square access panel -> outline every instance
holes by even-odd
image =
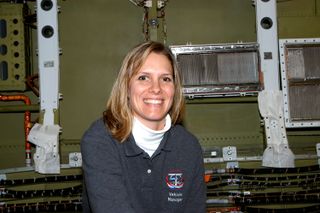
[[[284,99],[284,106],[285,124],[287,128],[304,127],[315,127],[320,126],[320,38],[306,38],[304,39],[280,39],[279,42],[281,77],[282,87]]]
[[[256,95],[262,88],[259,65],[258,45],[255,43],[239,43],[235,44],[214,44],[192,45],[183,45],[169,46],[175,56],[182,76],[183,90],[185,96],[189,98],[204,97],[244,96],[249,95]]]

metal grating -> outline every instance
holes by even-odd
[[[236,44],[214,45],[198,45],[176,46],[171,46],[172,51],[176,57],[181,74],[184,87],[184,92],[186,96],[199,96],[203,97],[208,96],[228,96],[251,95],[256,93],[261,90],[259,67],[259,60],[257,48],[257,44]]]
[[[283,39],[279,41],[280,45],[281,61],[281,67],[282,87],[284,96],[285,122],[287,127],[305,127],[320,126],[320,59],[320,39]]]

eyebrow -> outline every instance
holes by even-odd
[[[142,72],[137,72],[136,75],[143,74],[149,74],[153,72],[148,72],[144,71]],[[165,75],[168,76],[166,75],[174,76],[174,74],[172,73],[162,73],[161,76]]]

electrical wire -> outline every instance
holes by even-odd
[[[18,213],[22,212],[26,213],[43,212],[67,212],[65,211],[72,212],[82,212],[82,204],[81,199],[73,199],[75,200],[65,201],[54,201],[42,202],[32,203],[24,204],[26,203],[12,204],[7,204],[1,205],[0,203],[0,213],[9,213],[7,212],[14,213]]]
[[[274,208],[259,207],[245,206],[241,208],[241,211],[248,213],[303,213],[301,212],[308,213],[319,213],[320,211],[320,204],[316,204],[311,206],[306,207],[290,208]]]
[[[78,185],[76,186],[59,189],[43,190],[28,190],[24,191],[5,189],[0,189],[0,198],[10,198],[13,200],[20,199],[24,199],[42,197],[54,197],[59,196],[57,197],[76,196],[80,196],[82,191],[82,185]]]
[[[82,192],[82,175],[52,175],[44,177],[39,177],[23,179],[0,179],[0,213],[25,212],[67,212],[65,211],[74,212],[82,212],[82,202],[81,198]],[[53,186],[58,183],[69,183],[67,187],[50,189],[37,189],[36,184],[42,184],[51,185]],[[33,199],[38,198],[44,198],[51,201],[45,202],[33,202]],[[30,188],[36,188],[29,190],[19,190],[19,186],[21,189]],[[74,184],[75,185],[70,187],[70,184]]]
[[[27,85],[33,92],[38,98],[39,96],[39,87],[37,83],[34,82],[37,80],[38,80],[39,76],[40,75],[36,74],[34,75],[28,76],[26,79],[26,83]]]
[[[74,181],[78,180],[82,180],[82,175],[67,175],[63,176],[57,175],[52,175],[54,176],[41,177],[37,178],[23,179],[11,179],[13,180],[7,179],[1,179],[0,182],[0,189],[1,187],[12,186],[16,186],[32,184],[47,183],[66,182]]]
[[[210,202],[207,206],[218,208],[216,212],[228,212],[220,205],[228,205],[228,208],[240,208],[242,212],[295,212],[295,205],[300,205],[299,210],[304,209],[317,212],[313,208],[319,208],[310,206],[320,203],[320,172],[319,165],[311,165],[302,167],[290,168],[243,168],[221,169],[206,170],[207,196]]]

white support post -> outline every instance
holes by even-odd
[[[264,83],[264,91],[259,93],[258,100],[260,113],[264,120],[267,145],[263,155],[262,165],[269,167],[294,167],[294,155],[289,147],[286,135],[286,130],[284,126],[283,105],[283,101],[280,89],[278,41],[277,18],[276,0],[256,0],[256,15],[257,37],[257,41],[259,44],[260,57]]]
[[[41,124],[37,124],[32,128],[28,137],[28,140],[36,145],[36,152],[34,156],[35,170],[41,173],[60,173],[60,161],[58,144],[60,128],[55,122],[59,105],[59,56],[58,33],[58,17],[57,0],[37,0],[37,16],[38,60],[40,92],[40,112],[43,116],[43,120]]]
[[[37,25],[38,29],[37,33],[38,39],[38,64],[40,80],[40,109],[45,112],[43,119],[43,125],[50,125],[54,124],[54,111],[58,110],[59,98],[59,55],[58,32],[58,19],[57,0],[37,0]]]
[[[265,90],[280,90],[279,69],[278,42],[277,21],[276,0],[256,0],[256,15],[257,37],[257,41],[259,44],[261,67],[263,75],[264,81],[264,86]]]

